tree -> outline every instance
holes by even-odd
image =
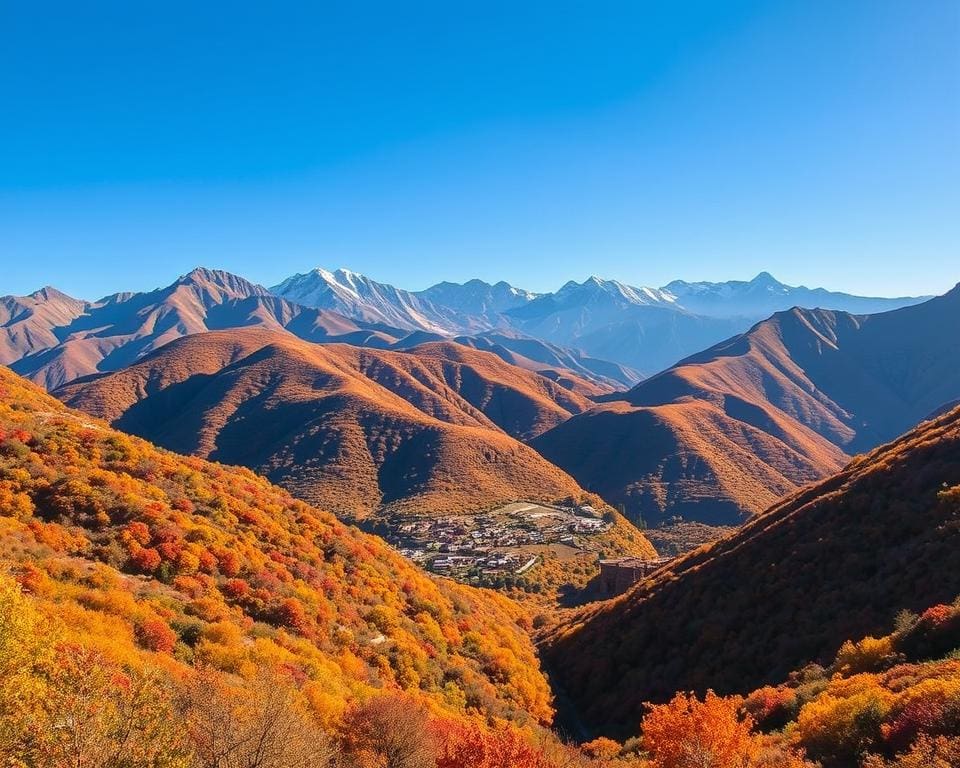
[[[667,704],[651,707],[642,724],[643,742],[652,759],[652,768],[747,768],[753,764],[760,751],[759,745],[751,731],[753,721],[749,716],[741,717],[739,711],[741,701],[740,697],[721,697],[709,690],[703,702],[694,695],[679,693]]]
[[[183,690],[181,704],[184,727],[193,749],[197,768],[324,768],[332,763],[335,751],[327,737],[304,710],[297,691],[289,681],[275,674],[263,672],[240,688],[229,685],[223,675],[205,667],[199,669]]]
[[[22,593],[18,584],[10,577],[0,574],[0,764],[6,765],[10,759],[23,753],[27,748],[23,738],[37,714],[44,692],[44,685],[40,674],[52,660],[54,638],[51,629],[36,611],[33,602]]]
[[[35,765],[56,768],[188,768],[189,757],[173,716],[171,690],[157,673],[125,669],[110,662],[98,651],[70,644],[59,647],[44,694],[44,718],[34,722],[35,749],[40,758]]]
[[[345,750],[358,768],[433,768],[436,760],[436,746],[428,725],[427,714],[419,704],[409,697],[397,692],[379,696],[351,709],[345,716],[343,732]]]

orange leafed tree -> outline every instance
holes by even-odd
[[[651,707],[643,722],[643,742],[650,755],[653,768],[748,768],[755,764],[761,749],[751,730],[754,721],[748,716],[740,716],[739,711],[742,700],[738,697],[721,697],[708,690],[705,700],[701,701],[695,696],[679,693],[667,704]]]

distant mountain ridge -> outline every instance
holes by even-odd
[[[337,311],[349,317],[367,322],[379,322],[407,330],[421,330],[434,333],[449,334],[459,331],[461,327],[453,312],[413,293],[374,281],[363,275],[342,268],[332,272],[318,267],[308,273],[291,276],[270,290],[276,295],[302,305]]]
[[[746,329],[753,323],[776,312],[796,306],[873,313],[917,303],[929,297],[871,298],[830,291],[787,286],[763,271],[752,280],[717,283],[675,281],[661,288],[636,287],[594,276],[580,283],[569,281],[554,293],[538,294],[500,282],[493,285],[477,279],[462,284],[443,282],[419,292],[404,291],[343,269],[332,272],[318,268],[309,273],[292,276],[272,289],[277,295],[296,302],[338,311],[359,320],[387,322],[403,328],[447,335],[509,330],[558,345],[577,349],[588,356],[628,366],[649,376],[693,353]]]
[[[594,276],[580,283],[571,280],[555,293],[538,294],[500,282],[439,283],[422,291],[405,291],[350,271],[317,269],[285,279],[271,291],[225,271],[197,268],[167,287],[141,293],[121,292],[93,302],[75,299],[48,287],[26,297],[0,296],[0,362],[51,389],[80,376],[119,369],[175,338],[203,331],[252,326],[282,328],[309,341],[336,341],[377,348],[407,347],[430,340],[455,338],[471,346],[488,348],[501,356],[566,381],[572,373],[605,390],[628,387],[685,357],[744,330],[771,311],[814,299],[827,308],[832,305],[883,308],[914,303],[919,299],[870,299],[816,289],[790,288],[763,273],[752,280],[723,283],[672,283],[661,289],[632,286]]]
[[[710,316],[730,317],[739,315],[758,319],[794,307],[840,310],[854,314],[874,314],[925,301],[933,296],[886,298],[864,297],[818,288],[810,289],[803,286],[791,287],[780,282],[767,272],[762,272],[750,281],[702,282],[688,282],[677,280],[667,284],[662,290],[674,296],[679,304],[694,313]]]
[[[310,307],[275,296],[263,287],[227,272],[198,267],[165,287],[142,293],[123,291],[93,302],[78,300],[49,287],[25,297],[0,296],[0,362],[51,390],[80,377],[118,370],[177,338],[206,331],[254,327],[285,331],[310,342],[343,342],[371,348],[406,348],[425,341],[448,338],[450,334],[410,329],[416,323],[405,321],[405,328],[383,322],[389,313],[365,313],[372,320],[362,320],[331,309]],[[629,368],[535,343],[525,345],[526,367],[543,372],[572,387],[597,393],[632,385],[641,377]],[[508,336],[499,341],[501,348],[522,343]]]

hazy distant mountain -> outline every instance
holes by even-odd
[[[194,335],[172,343],[122,371],[65,386],[56,393],[67,402],[172,449],[254,468],[306,499],[352,518],[362,518],[383,505],[413,505],[418,512],[439,512],[486,508],[518,499],[551,500],[582,492],[572,479],[517,439],[534,436],[592,405],[587,398],[541,376],[506,363],[495,356],[449,342],[428,344],[407,352],[366,349],[342,344],[310,344],[283,332],[251,328]]]
[[[916,303],[924,298],[872,299],[818,289],[785,286],[765,272],[750,281],[732,281],[725,283],[688,283],[677,280],[662,288],[636,287],[594,276],[581,283],[571,281],[555,292],[539,295],[502,282],[491,284],[475,279],[462,284],[443,282],[419,292],[401,290],[347,270],[318,270],[293,276],[274,288],[274,293],[295,302],[337,311],[355,319],[446,336],[510,330],[525,336],[580,351],[589,357],[620,364],[644,375],[653,375],[684,357],[749,328],[752,323],[795,305],[866,313],[883,311]]]
[[[602,387],[613,389],[627,389],[643,379],[639,372],[627,366],[607,360],[592,357],[577,349],[554,344],[507,329],[483,332],[472,336],[461,336],[454,338],[458,343],[493,352],[508,362],[539,372],[543,375],[551,375],[557,371],[570,371]]]
[[[733,522],[746,514],[757,512],[794,487],[836,470],[848,455],[868,449],[901,433],[960,395],[960,293],[960,287],[922,304],[873,315],[852,315],[841,311],[793,309],[775,314],[746,333],[712,347],[643,382],[615,401],[573,418],[533,441],[534,446],[552,461],[567,470],[585,487],[651,521],[677,514],[710,522]]]
[[[525,305],[507,313],[514,326],[526,334],[558,344],[579,349],[596,358],[611,360],[629,366],[645,375],[655,373],[682,358],[740,330],[742,323],[738,320],[702,317],[692,314],[679,305],[671,294],[659,289],[630,287],[616,281],[592,277],[582,283],[569,282],[555,293],[544,295]]]
[[[50,388],[90,373],[117,370],[175,338],[208,330],[252,326],[282,328],[310,341],[337,341],[375,348],[403,347],[451,337],[562,380],[572,373],[603,389],[628,387],[691,354],[742,331],[771,308],[802,301],[888,307],[917,299],[872,299],[784,286],[765,274],[749,282],[710,284],[671,283],[672,289],[639,288],[593,276],[582,283],[568,282],[558,292],[540,295],[499,282],[440,283],[418,293],[401,290],[347,270],[316,270],[289,278],[271,291],[227,272],[198,268],[167,287],[144,293],[118,293],[95,302],[80,301],[49,287],[25,297],[0,297],[0,361]],[[708,307],[699,314],[690,307]]]
[[[830,291],[822,288],[791,287],[780,282],[767,272],[762,272],[750,281],[704,282],[686,282],[677,279],[661,289],[675,297],[677,303],[693,313],[710,316],[727,317],[739,316],[756,319],[761,319],[774,313],[794,307],[817,308],[846,311],[855,314],[874,314],[922,302],[931,297],[871,298]]]
[[[492,285],[476,278],[461,284],[449,282],[442,282],[422,291],[417,292],[417,295],[433,303],[453,310],[462,315],[480,317],[488,320],[495,326],[503,323],[503,313],[524,305],[537,298],[538,294],[515,287],[502,281]]]

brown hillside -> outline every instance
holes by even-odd
[[[960,287],[929,302],[882,314],[858,316],[836,311],[795,309],[779,313],[743,334],[687,359],[617,397],[623,401],[571,419],[532,443],[543,455],[572,474],[584,487],[601,494],[611,503],[624,504],[629,515],[654,521],[675,515],[711,522],[735,522],[743,515],[755,513],[786,492],[839,469],[848,454],[870,448],[905,431],[960,393],[960,294]],[[653,432],[637,429],[652,424]]]
[[[829,662],[845,639],[886,631],[900,609],[921,610],[933,603],[953,600],[960,588],[960,408],[857,460],[832,478],[798,492],[751,521],[737,533],[683,557],[619,599],[581,613],[546,639],[545,648],[551,666],[587,721],[605,732],[630,732],[641,717],[643,701],[668,699],[676,690],[745,692],[762,684],[785,679],[790,670],[810,661]]]
[[[629,518],[655,524],[674,515],[711,524],[738,523],[746,515],[758,513],[803,482],[814,480],[843,466],[844,453],[798,424],[786,424],[780,439],[751,424],[734,419],[711,403],[690,398],[679,403],[652,407],[635,407],[621,401],[602,405],[563,424],[530,443],[547,458],[580,479],[584,487],[614,504],[623,504]]]
[[[451,344],[430,344],[407,353],[307,343],[286,333],[248,330],[193,335],[171,344],[123,371],[66,387],[57,394],[68,403],[172,449],[254,468],[306,499],[358,519],[383,505],[403,505],[427,512],[483,508],[518,499],[548,500],[583,493],[573,480],[503,430],[523,436],[541,431],[587,405],[585,399],[535,374],[512,367],[492,355]]]

